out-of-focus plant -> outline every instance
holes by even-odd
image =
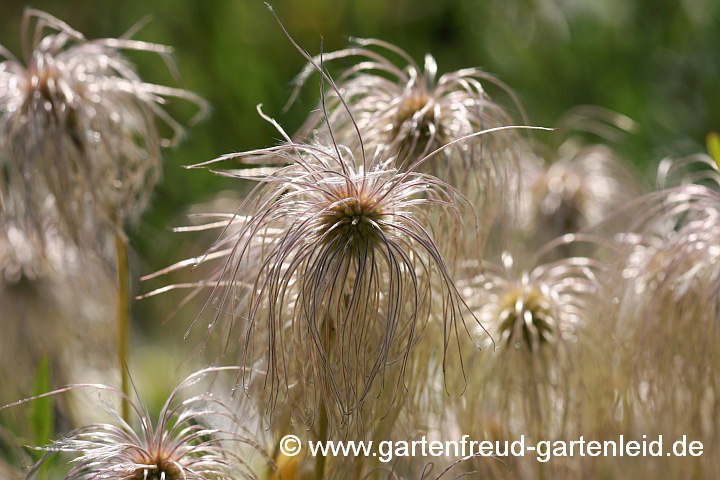
[[[517,240],[532,244],[536,249],[555,238],[580,231],[602,222],[643,192],[641,184],[629,169],[629,163],[606,143],[620,141],[625,133],[637,129],[637,125],[628,117],[593,106],[584,106],[572,109],[561,119],[553,136],[552,145],[545,147],[538,144],[526,146],[520,163],[521,167],[516,173],[521,189],[514,200],[518,201],[514,219],[518,224],[509,231],[522,236]],[[624,217],[616,216],[613,223],[604,223],[605,235],[622,230]],[[589,134],[603,141],[588,141],[582,134]]]
[[[515,441],[523,434],[529,439],[546,440],[563,439],[584,433],[582,428],[584,411],[579,406],[587,401],[585,390],[587,386],[583,365],[597,354],[594,337],[598,334],[597,322],[608,315],[609,309],[604,305],[603,264],[592,258],[576,256],[546,261],[554,251],[570,243],[598,240],[592,237],[566,235],[537,250],[531,260],[516,261],[510,252],[502,253],[502,264],[497,265],[489,261],[467,261],[464,280],[459,281],[459,288],[477,316],[493,337],[498,346],[496,350],[486,349],[467,367],[470,373],[468,389],[473,395],[457,399],[457,414],[460,419],[467,417],[478,419],[464,431],[472,437],[496,441]],[[541,476],[545,466],[534,461],[525,464],[519,459],[507,459],[514,468],[526,468],[532,464]],[[480,469],[490,475],[486,465]]]
[[[42,243],[11,224],[0,232],[0,318],[3,330],[0,340],[0,382],[3,386],[0,396],[0,403],[4,404],[32,393],[38,368],[46,360],[53,371],[54,385],[109,375],[112,365],[107,358],[114,353],[114,338],[112,324],[114,281],[102,261],[90,255],[82,255],[80,249],[58,233],[56,221],[46,217],[43,223],[44,229]],[[31,437],[27,412],[8,412],[2,423],[16,435]],[[71,399],[65,398],[55,405],[56,416],[62,424],[78,417]]]
[[[660,190],[640,198],[634,203],[637,210],[629,233],[621,236],[615,279],[617,304],[615,316],[615,334],[620,341],[617,357],[620,366],[629,370],[621,373],[623,422],[632,432],[646,434],[655,433],[675,437],[686,435],[702,440],[706,449],[714,449],[720,425],[717,418],[720,358],[717,347],[720,337],[720,179],[716,163],[703,154],[681,160],[661,162],[658,174]],[[703,467],[710,470],[715,468],[711,462],[696,462],[691,468],[700,475]]]
[[[162,106],[170,98],[179,98],[195,103],[200,110],[195,120],[205,115],[208,106],[197,96],[184,90],[148,83],[142,80],[121,51],[145,51],[167,56],[172,50],[168,47],[130,39],[137,28],[133,28],[123,38],[91,40],[62,21],[44,12],[27,8],[23,18],[23,63],[3,47],[0,52],[5,59],[0,65],[0,145],[3,174],[0,182],[1,220],[4,230],[13,225],[34,241],[43,242],[43,223],[48,214],[57,221],[58,232],[84,248],[96,249],[98,242],[102,246],[108,233],[115,235],[118,282],[118,358],[123,378],[123,391],[129,392],[124,368],[127,358],[129,283],[126,239],[123,232],[126,220],[138,218],[160,176],[161,147],[175,144],[182,135],[183,128]],[[166,123],[173,132],[169,139],[163,139],[156,124],[157,119]]]

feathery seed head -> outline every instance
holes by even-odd
[[[645,296],[644,302],[632,301],[636,307],[642,305],[662,316],[669,315],[677,322],[683,318],[693,323],[698,317],[710,322],[720,309],[720,295],[716,286],[720,275],[716,265],[720,258],[720,179],[715,162],[707,156],[694,156],[680,161],[666,161],[661,164],[658,177],[660,186],[666,189],[642,197],[636,202],[637,212],[630,226],[633,234],[621,236],[620,240],[627,248],[622,267],[622,277],[631,284],[626,294]],[[679,185],[673,185],[669,179],[679,170],[686,172]],[[688,167],[698,167],[702,168],[690,173]]]
[[[374,39],[353,39],[356,45],[347,49],[320,55],[314,59],[316,64],[342,58],[357,58],[359,62],[342,73],[337,80],[338,89],[345,99],[369,151],[379,147],[388,151],[386,155],[397,156],[398,165],[408,168],[416,161],[449,141],[477,131],[509,124],[509,117],[500,106],[491,101],[479,80],[497,84],[509,92],[505,86],[491,76],[478,69],[467,69],[437,77],[437,64],[431,55],[426,55],[423,69],[406,53],[396,46]],[[330,121],[341,143],[358,147],[358,139],[352,122],[339,106],[342,102],[334,90],[329,90],[327,100]],[[296,88],[290,101],[292,102],[315,68],[311,63],[295,79]],[[309,118],[303,131],[310,133],[320,125],[323,116],[316,114]],[[408,63],[402,68],[386,56],[396,55]],[[492,140],[478,139],[490,148]],[[511,138],[513,132],[506,132]]]
[[[554,321],[551,315],[549,300],[543,295],[537,287],[524,284],[522,287],[517,287],[508,292],[498,307],[497,317],[500,322],[499,328],[500,340],[504,341],[510,346],[521,347],[520,340],[524,341],[526,348],[534,349],[539,345],[552,340]]]
[[[601,145],[594,146],[579,148],[572,152],[565,150],[568,155],[559,158],[547,166],[528,160],[523,161],[523,169],[528,187],[524,208],[530,209],[524,216],[530,223],[524,228],[533,229],[541,229],[545,224],[554,226],[551,234],[557,236],[573,232],[602,221],[618,208],[626,204],[640,190],[611,149]]]
[[[720,426],[715,414],[718,403],[715,395],[720,357],[715,347],[720,341],[720,234],[720,179],[715,162],[707,156],[696,156],[677,161],[666,161],[660,164],[658,177],[661,190],[642,197],[633,205],[636,209],[630,226],[630,233],[619,236],[617,244],[621,254],[612,279],[616,286],[615,335],[621,342],[616,356],[626,378],[623,387],[626,405],[624,417],[646,431],[654,428],[658,433],[673,434],[690,432],[712,444]],[[655,418],[667,419],[661,425],[647,421]],[[670,179],[681,172],[679,182]]]
[[[470,268],[469,273],[480,272],[459,282],[464,295],[480,320],[498,341],[499,348],[494,352],[488,349],[475,359],[468,369],[473,374],[469,381],[473,396],[458,403],[459,414],[485,419],[472,427],[468,433],[479,438],[484,436],[501,440],[515,438],[522,434],[551,439],[562,438],[579,425],[581,399],[584,391],[585,373],[578,369],[578,361],[594,349],[596,320],[601,317],[605,295],[600,279],[603,266],[591,258],[573,257],[541,263],[541,257],[516,267],[511,256],[505,252],[502,265],[486,262]],[[549,245],[545,250],[546,255],[563,244],[578,239],[568,238]]]
[[[75,241],[95,236],[94,230],[98,223],[114,228],[125,219],[135,217],[142,209],[160,175],[161,146],[175,143],[182,134],[182,128],[164,109],[163,105],[172,97],[191,101],[200,107],[200,115],[205,113],[206,103],[190,92],[144,82],[121,51],[147,51],[167,56],[172,50],[168,47],[124,38],[89,40],[60,20],[41,11],[26,9],[23,26],[25,53],[24,64],[3,50],[5,59],[0,65],[0,131],[1,161],[7,164],[7,172],[0,184],[4,216],[22,223],[23,229],[38,230],[38,218],[50,198],[66,232]],[[158,131],[156,119],[166,123],[174,133],[170,140],[163,139]]]
[[[539,265],[518,275],[513,272],[513,259],[508,253],[503,253],[503,268],[484,261],[483,271],[463,284],[473,307],[477,309],[478,317],[499,340],[509,346],[535,351],[543,346],[557,341],[570,342],[576,341],[577,332],[592,319],[593,298],[601,293],[596,274],[602,268],[598,262],[589,258],[574,257]]]
[[[77,455],[71,462],[73,466],[64,478],[68,480],[229,480],[237,478],[253,479],[257,478],[247,461],[237,454],[237,446],[245,446],[258,453],[267,460],[267,454],[244,427],[241,419],[236,417],[230,407],[212,394],[202,393],[179,400],[180,392],[195,384],[212,372],[238,369],[235,367],[214,367],[198,371],[188,377],[173,390],[160,412],[157,423],[153,424],[147,408],[131,401],[130,405],[141,427],[136,430],[123,421],[119,414],[111,411],[117,423],[96,423],[74,429],[45,447],[38,447],[41,451],[73,453]],[[93,388],[123,395],[111,386],[85,384],[71,386],[45,394],[40,397],[61,393],[80,388]],[[215,427],[212,422],[230,424],[231,428]],[[38,398],[34,397],[2,408],[8,407]],[[46,456],[35,467],[34,471],[46,460]]]
[[[594,107],[578,107],[564,116],[557,131],[559,146],[550,149],[534,148],[535,153],[528,152],[522,156],[518,173],[521,188],[517,213],[519,227],[527,237],[539,240],[539,246],[555,238],[587,228],[605,220],[617,210],[628,204],[642,192],[639,183],[627,167],[627,162],[613,149],[601,143],[590,143],[577,137],[580,132],[591,131],[606,140],[614,139],[625,128],[632,126],[626,117]],[[619,217],[613,225],[604,225],[612,234],[621,230],[623,226]]]
[[[357,63],[347,69],[337,77],[336,84],[324,97],[327,116],[319,111],[311,116],[299,133],[299,137],[325,136],[324,123],[329,123],[338,142],[349,147],[357,153],[380,151],[385,158],[394,158],[395,167],[402,172],[412,168],[435,176],[451,185],[472,201],[476,208],[483,211],[484,224],[479,235],[485,236],[497,213],[504,205],[510,190],[511,172],[517,165],[516,132],[511,130],[500,131],[487,136],[476,137],[446,149],[418,166],[419,161],[428,154],[458,139],[479,131],[512,124],[509,115],[488,96],[481,82],[493,83],[513,95],[505,85],[479,69],[471,68],[445,74],[437,78],[437,66],[433,57],[427,54],[423,69],[405,52],[398,47],[376,39],[354,39],[356,46],[318,56],[295,78],[296,89],[291,99],[290,104],[319,63],[345,58],[358,59]],[[401,58],[405,65],[401,66],[391,60],[392,55]]]
[[[336,185],[328,184],[328,193],[323,194],[325,198],[325,212],[320,214],[318,232],[325,243],[340,242],[347,245],[350,252],[356,251],[356,247],[363,245],[374,246],[381,240],[380,236],[388,229],[382,222],[388,215],[386,200],[369,185],[356,179],[349,184],[340,181]],[[318,198],[321,207],[323,200]]]
[[[329,399],[333,425],[344,424],[369,394],[377,376],[383,376],[392,363],[404,371],[409,352],[428,319],[431,302],[444,305],[438,321],[444,324],[446,347],[456,322],[462,323],[468,312],[452,281],[438,242],[450,241],[449,234],[460,230],[463,200],[453,188],[434,177],[416,172],[401,173],[392,167],[392,159],[376,154],[364,165],[356,160],[351,149],[337,144],[297,143],[289,143],[266,149],[227,155],[215,161],[233,158],[259,164],[271,154],[288,164],[256,175],[242,169],[223,174],[260,182],[231,221],[226,223],[230,228],[207,254],[223,263],[211,282],[198,282],[197,288],[215,284],[208,304],[217,311],[211,327],[222,317],[243,325],[243,362],[252,366],[262,362],[270,388],[270,407],[291,388],[302,389],[311,412],[317,411],[316,402]],[[252,352],[261,352],[262,358],[251,358]]]

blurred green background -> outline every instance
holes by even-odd
[[[720,129],[720,3],[716,0],[656,0],[652,1],[602,0],[432,1],[402,0],[295,0],[275,2],[276,11],[295,40],[313,55],[319,53],[322,38],[326,52],[347,46],[349,36],[376,37],[397,44],[421,62],[426,51],[436,56],[440,73],[477,65],[499,77],[517,92],[533,125],[552,126],[567,109],[580,104],[594,104],[625,114],[640,123],[640,130],[618,148],[650,178],[655,164],[666,155],[682,155],[705,150],[704,140],[708,132]],[[263,2],[254,0],[131,0],[115,1],[83,0],[37,0],[31,5],[59,17],[90,38],[119,36],[147,14],[154,18],[135,38],[174,46],[176,64],[182,86],[208,98],[213,110],[210,119],[188,130],[188,139],[177,148],[166,152],[164,179],[140,223],[131,228],[133,292],[139,293],[164,284],[164,280],[145,285],[138,282],[140,276],[202,251],[211,237],[171,233],[171,227],[186,224],[187,209],[226,189],[245,191],[248,186],[201,170],[185,170],[181,166],[208,160],[224,153],[274,145],[279,135],[255,113],[258,102],[292,134],[316,103],[320,83],[314,76],[298,102],[285,115],[281,111],[290,94],[290,81],[304,64],[302,56],[290,45]],[[183,295],[172,295],[133,303],[134,326],[136,350],[153,343],[149,339],[165,338],[168,345],[177,342],[198,311],[190,307],[165,327],[161,321]],[[14,52],[20,53],[20,24],[25,1],[3,0],[0,42]],[[161,59],[145,53],[130,54],[146,81],[178,85]],[[192,113],[186,105],[170,105],[170,111],[185,119]],[[513,109],[506,96],[488,86],[490,94]]]

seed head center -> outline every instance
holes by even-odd
[[[350,244],[357,242],[364,242],[371,241],[377,238],[379,228],[377,222],[382,216],[382,209],[378,207],[377,202],[368,198],[351,197],[335,204],[329,211],[329,215],[325,218],[326,230],[330,232],[327,240],[335,240],[339,235],[342,239]]]
[[[501,321],[500,330],[502,335],[508,343],[515,344],[516,348],[523,341],[532,350],[540,344],[548,343],[553,337],[553,324],[549,321],[551,314],[551,307],[546,297],[535,286],[528,290],[516,289],[507,294],[500,309]]]
[[[134,472],[134,474],[129,477],[132,480],[178,480],[184,477],[177,465],[162,455],[156,454],[156,458],[151,462],[151,466],[140,468]],[[147,460],[143,459],[139,459],[136,463],[143,464],[148,464]]]

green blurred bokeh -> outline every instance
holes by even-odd
[[[319,53],[322,38],[326,52],[347,46],[349,36],[376,37],[397,44],[421,62],[426,51],[437,57],[440,73],[478,65],[510,85],[518,93],[533,125],[552,126],[569,107],[592,103],[619,112],[639,121],[640,130],[619,147],[647,176],[662,157],[703,151],[706,134],[720,128],[720,3],[715,0],[670,0],[640,1],[614,0],[422,1],[414,0],[295,0],[275,2],[276,11],[295,40],[313,55]],[[226,189],[246,190],[247,186],[202,170],[187,170],[180,167],[231,152],[273,145],[280,135],[255,112],[259,103],[292,134],[315,105],[319,88],[317,77],[310,82],[298,102],[285,115],[281,111],[290,94],[290,82],[305,62],[286,38],[265,5],[260,0],[166,0],[156,1],[42,0],[31,5],[57,16],[90,38],[121,35],[147,14],[154,18],[135,38],[174,46],[180,85],[207,98],[214,108],[210,119],[188,130],[188,139],[174,150],[167,151],[163,183],[156,189],[151,206],[130,233],[135,294],[163,284],[141,285],[137,278],[204,249],[195,237],[171,233],[171,227],[186,224],[187,209]],[[176,342],[198,312],[192,309],[174,319],[168,327],[160,322],[182,295],[133,303],[135,336],[149,339],[162,337]],[[12,51],[20,53],[20,27],[25,1],[3,0],[0,42]],[[142,76],[152,82],[179,85],[162,61],[150,54],[132,53]],[[186,119],[193,113],[183,104],[168,107],[179,116]],[[490,94],[513,109],[506,96],[488,86]]]

